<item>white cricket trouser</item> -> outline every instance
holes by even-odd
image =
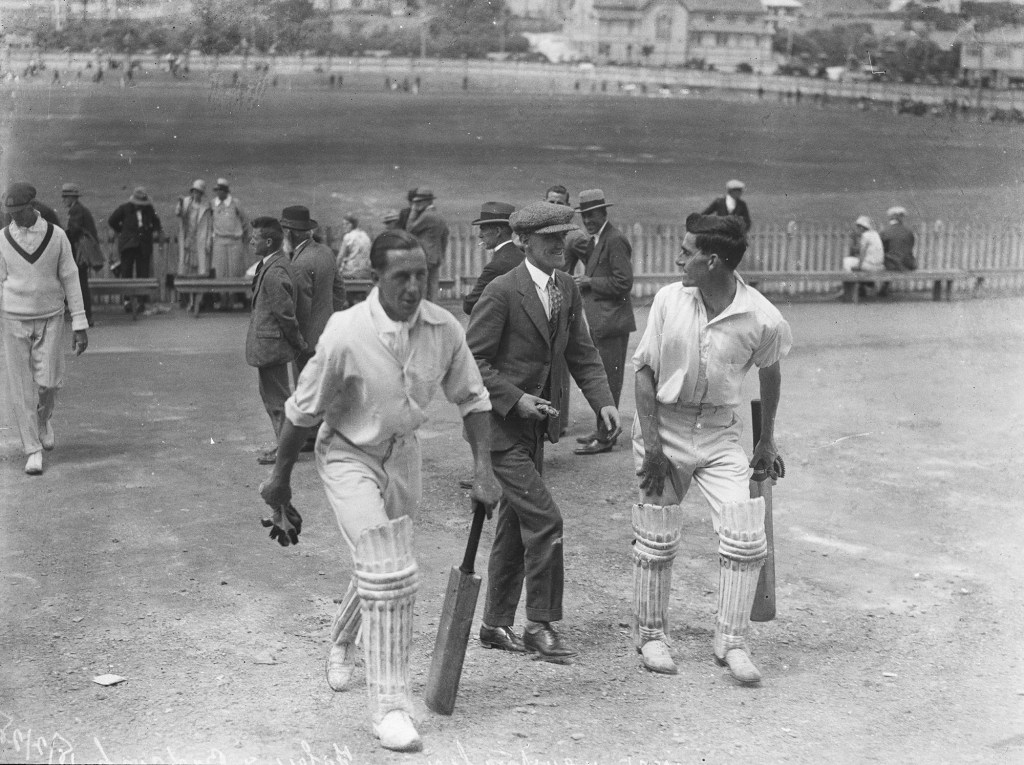
[[[1,317],[6,374],[11,405],[26,455],[43,449],[39,437],[40,426],[50,419],[55,403],[57,391],[62,386],[65,368],[65,324],[63,311],[54,317],[32,320],[20,320],[5,316]]]

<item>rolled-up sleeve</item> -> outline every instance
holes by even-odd
[[[774,324],[765,327],[761,343],[755,351],[752,359],[754,364],[759,368],[764,368],[772,365],[784,358],[789,352],[792,346],[792,335],[790,327],[787,321],[781,319]]]
[[[484,384],[477,364],[467,344],[464,332],[459,324],[453,322],[447,329],[454,335],[451,339],[452,351],[447,371],[442,381],[442,388],[447,399],[458,407],[461,418],[475,412],[489,412],[492,408],[488,391]]]

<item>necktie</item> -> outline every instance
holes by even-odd
[[[264,264],[262,260],[257,263],[257,264],[252,283],[252,290],[255,292],[259,276]],[[253,297],[255,300],[255,293]]]
[[[563,301],[562,294],[556,283],[554,276],[552,276],[547,283],[547,291],[550,309],[549,316],[549,328],[552,335],[555,333],[558,323],[559,314],[561,310]]]

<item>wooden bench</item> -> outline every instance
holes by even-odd
[[[129,299],[131,303],[131,311],[132,319],[135,320],[142,309],[141,302],[135,299],[143,295],[155,301],[159,298],[160,289],[159,281],[155,278],[137,278],[125,279],[105,277],[101,278],[89,278],[89,293],[94,296],[104,296],[117,295]]]
[[[770,283],[781,284],[807,282],[845,284],[876,284],[882,282],[893,284],[909,284],[932,281],[932,300],[951,299],[954,284],[958,282],[969,283],[976,280],[978,272],[956,269],[931,269],[908,272],[883,271],[879,272],[851,272],[842,270],[830,271],[743,271],[739,272],[747,284],[756,288],[759,284]],[[649,283],[672,283],[681,280],[681,272],[634,275],[634,282]],[[852,301],[857,303],[859,290],[852,290]]]
[[[198,317],[201,308],[203,296],[212,294],[231,293],[243,293],[248,294],[251,288],[252,278],[245,276],[240,277],[175,277],[173,281],[173,288],[179,297],[184,296],[188,298],[187,309],[192,315]]]

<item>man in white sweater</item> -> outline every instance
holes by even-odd
[[[57,392],[62,385],[64,372],[64,327],[65,299],[71,315],[73,333],[72,348],[77,356],[86,350],[88,325],[78,275],[69,240],[63,230],[43,220],[31,204],[36,194],[35,188],[28,183],[14,183],[3,194],[3,209],[13,218],[0,237],[0,326],[8,387],[15,419],[28,460],[25,467],[27,475],[42,474],[42,449],[52,450],[55,442],[51,419]]]

